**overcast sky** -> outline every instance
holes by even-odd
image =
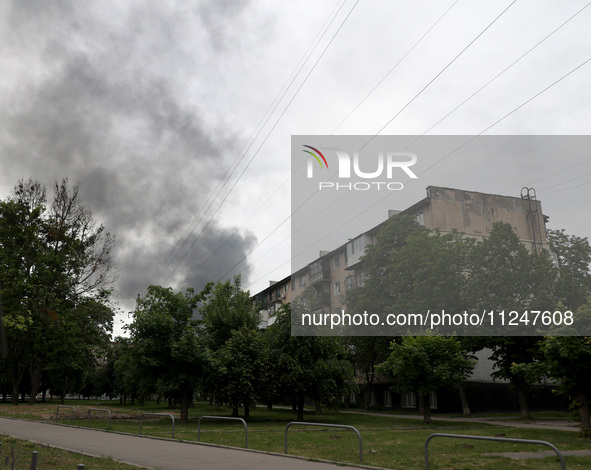
[[[119,332],[136,297],[151,284],[198,288],[241,272],[244,286],[253,293],[290,274],[290,136],[320,134],[410,135],[433,134],[587,135],[591,133],[591,61],[591,9],[585,1],[520,0],[513,2],[346,0],[285,2],[263,1],[109,1],[93,2],[17,0],[0,3],[0,198],[6,198],[19,179],[36,178],[51,187],[56,180],[80,181],[83,200],[116,239],[115,259],[121,272],[115,287],[120,309],[115,331]],[[431,162],[416,162],[418,177],[390,198],[372,225],[385,219],[387,208],[403,210],[424,197],[427,185],[446,186],[519,197],[522,186],[534,187],[552,228],[591,238],[591,155],[588,148],[541,160],[530,147],[517,154],[469,157],[452,155],[433,167]]]

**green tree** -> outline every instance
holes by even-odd
[[[363,286],[347,291],[346,302],[348,311],[377,313],[382,316],[401,313],[423,315],[429,311],[459,313],[466,309],[466,274],[469,253],[474,240],[463,238],[457,231],[443,235],[437,231],[432,231],[418,224],[413,217],[396,215],[388,220],[377,235],[377,243],[368,247],[363,259],[363,270],[367,277]],[[369,392],[376,375],[374,368],[388,357],[390,341],[386,338],[352,338],[352,349],[357,371],[363,373]],[[419,325],[413,329],[405,326],[391,332],[398,335],[422,334],[423,327]],[[462,384],[459,385],[464,411],[469,409]],[[377,333],[381,334],[384,328],[378,327]]]
[[[118,337],[114,340],[113,349],[115,355],[114,360],[114,388],[116,392],[120,397],[120,404],[126,404],[127,398],[131,398],[131,403],[135,404],[135,399],[139,397],[140,399],[156,392],[156,383],[151,376],[144,375],[143,373],[141,361],[136,359],[135,347],[130,338]]]
[[[475,360],[467,354],[459,341],[455,337],[432,336],[409,337],[403,338],[400,344],[392,342],[390,355],[386,361],[377,368],[380,373],[390,375],[394,380],[393,390],[400,392],[416,392],[422,405],[425,423],[431,423],[431,414],[429,394],[441,388],[453,386],[465,380],[470,374],[475,364]]]
[[[556,305],[555,291],[556,271],[547,255],[530,252],[519,239],[509,224],[498,222],[493,225],[489,236],[474,245],[469,256],[468,284],[467,288],[469,303],[476,311],[509,312],[513,311],[522,313],[528,310],[546,310],[551,306]],[[526,395],[527,390],[535,378],[528,374],[517,374],[512,371],[512,363],[532,363],[539,359],[538,337],[530,336],[497,336],[489,338],[485,345],[493,351],[490,358],[494,363],[495,370],[492,377],[509,380],[513,388],[517,391],[522,419],[530,419],[530,415]]]
[[[414,235],[428,234],[428,230],[417,223],[415,219],[409,216],[394,216],[387,220],[377,235],[377,243],[368,246],[362,259],[363,263],[363,272],[366,279],[361,286],[348,291],[345,296],[345,302],[348,310],[361,312],[366,311],[382,315],[391,310],[394,300],[395,290],[404,288],[400,283],[401,275],[396,271],[402,267],[393,265],[393,257],[397,252],[407,245],[409,238]],[[393,278],[397,278],[392,284]]]
[[[201,311],[204,326],[210,337],[212,350],[219,350],[230,338],[235,330],[239,330],[244,327],[251,329],[257,329],[259,318],[256,308],[251,299],[249,292],[241,290],[241,281],[240,276],[236,276],[232,281],[228,280],[224,283],[218,283],[211,287],[204,301]]]
[[[420,225],[411,216],[396,216],[390,217],[378,234],[376,243],[368,247],[365,255],[362,259],[362,269],[366,276],[363,286],[350,290],[346,295],[346,306],[349,311],[360,312],[366,311],[377,314],[384,318],[389,314],[414,314],[423,315],[427,312],[444,310],[449,313],[458,313],[464,310],[466,258],[470,242],[465,240],[456,232],[443,235],[436,231],[431,231]],[[408,324],[392,331],[392,336],[413,333],[418,335],[423,328],[420,324],[413,331]],[[375,334],[383,334],[383,327],[376,327]]]
[[[365,409],[369,409],[370,399],[373,385],[377,377],[377,366],[385,361],[390,353],[390,344],[393,338],[382,336],[375,337],[371,336],[352,336],[346,340],[351,352],[351,359],[357,375],[362,377],[366,385],[363,405]]]
[[[238,416],[238,407],[243,406],[246,420],[250,417],[250,408],[260,396],[260,385],[266,372],[268,359],[264,354],[261,332],[243,326],[241,329],[233,331],[231,336],[217,352],[218,364],[218,372],[217,377],[219,381],[216,387],[221,400],[228,401],[233,410],[233,416]]]
[[[231,383],[236,375],[227,371],[226,365],[235,361],[239,362],[244,358],[238,357],[231,358],[232,353],[238,353],[235,348],[229,350],[227,344],[236,332],[244,330],[255,330],[258,326],[259,315],[248,291],[241,290],[241,280],[239,275],[232,280],[209,286],[207,295],[200,310],[209,348],[213,351],[213,359],[216,364],[203,382],[203,390],[208,394],[214,397],[218,406],[221,400],[229,399],[227,391],[231,388],[237,390],[241,388],[240,384]],[[232,400],[233,414],[237,416],[240,400]],[[248,337],[253,339],[252,335]]]
[[[174,385],[180,397],[181,407],[181,423],[188,423],[188,412],[195,388],[199,381],[205,374],[211,361],[211,354],[204,339],[196,315],[198,303],[204,300],[204,292],[198,295],[190,288],[184,293],[174,293],[172,289],[151,285],[146,296],[138,299],[133,321],[128,327],[132,346],[129,350],[135,366],[140,374],[154,384],[161,383]]]
[[[341,402],[343,397],[355,389],[353,368],[347,357],[347,351],[341,338],[337,337],[309,336],[291,336],[291,304],[286,304],[278,311],[275,322],[267,330],[265,334],[267,343],[269,348],[268,352],[274,370],[279,396],[291,399],[297,406],[297,420],[304,420],[304,407],[306,398],[331,405],[335,405]]]
[[[4,315],[9,351],[5,366],[11,377],[14,403],[24,375],[28,370],[30,386],[30,402],[34,403],[44,371],[56,366],[55,362],[66,363],[74,358],[65,356],[57,357],[51,347],[54,333],[71,344],[61,350],[63,354],[78,354],[81,348],[94,348],[94,344],[81,345],[87,332],[93,329],[99,337],[110,332],[113,313],[108,307],[108,285],[113,280],[114,266],[110,254],[115,239],[101,226],[96,226],[90,209],[81,203],[78,186],[70,187],[67,180],[55,184],[53,200],[48,201],[44,186],[36,181],[19,182],[12,196],[0,203],[0,283],[4,306]],[[94,322],[78,321],[92,301],[104,305],[111,320]],[[95,319],[92,315],[87,320]]]
[[[511,367],[511,372],[515,375],[530,377],[532,381],[544,377],[549,377],[555,380],[558,387],[558,393],[570,399],[574,408],[578,410],[580,416],[582,435],[587,437],[591,436],[591,415],[590,411],[591,385],[589,378],[591,374],[591,341],[590,337],[576,336],[577,331],[566,328],[560,333],[565,333],[565,336],[548,336],[539,341],[540,353],[535,361],[525,362],[516,361]],[[591,321],[591,297],[577,310],[576,314],[579,318],[584,317],[587,321]]]
[[[90,382],[92,374],[98,365],[98,360],[105,355],[109,346],[110,338],[108,333],[112,328],[113,312],[109,307],[89,297],[71,309],[64,309],[54,323],[50,324],[46,332],[47,361],[44,370],[49,381],[53,386],[53,392],[59,395],[63,402],[67,393],[79,393]],[[100,325],[100,328],[88,328],[88,325]]]
[[[581,420],[581,429],[584,436],[590,436],[591,424],[590,404],[591,396],[591,384],[589,380],[591,373],[591,339],[587,337],[561,336],[557,337],[546,337],[542,345],[542,349],[550,377],[556,380],[563,395],[571,398],[574,406],[578,409]],[[591,303],[586,305],[587,314],[591,314]]]
[[[591,296],[591,275],[590,271],[591,255],[591,248],[587,238],[583,238],[572,235],[567,235],[564,230],[559,231],[551,229],[548,233],[548,239],[551,251],[556,254],[559,272],[559,276],[556,282],[556,291],[558,295],[558,300],[568,309],[574,311],[584,304],[589,296]]]
[[[557,304],[554,290],[557,273],[553,268],[550,258],[545,253],[539,254],[529,251],[508,223],[496,222],[488,236],[474,245],[469,255],[467,282],[468,298],[469,304],[477,311],[489,310],[522,312],[529,309],[544,309]]]

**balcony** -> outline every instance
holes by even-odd
[[[312,285],[322,282],[330,281],[330,261],[326,260],[321,260],[310,264],[310,281]]]

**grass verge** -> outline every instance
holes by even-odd
[[[579,437],[578,433],[548,429],[520,429],[483,423],[438,421],[436,416],[432,425],[425,425],[418,419],[330,412],[318,416],[310,412],[305,415],[306,421],[354,426],[360,431],[363,441],[363,464],[396,469],[424,469],[424,443],[429,435],[438,432],[549,441],[561,450],[591,449],[591,440]],[[429,447],[430,469],[505,469],[544,469],[561,468],[555,456],[542,459],[514,460],[506,457],[482,455],[487,453],[547,451],[546,447],[529,445],[439,438],[432,441]],[[77,418],[76,425],[86,426],[86,418],[89,408],[109,408],[113,414],[112,427],[114,431],[138,434],[140,414],[144,412],[172,413],[176,419],[175,439],[186,441],[196,441],[198,437],[198,420],[200,416],[209,415],[229,416],[229,410],[216,408],[200,403],[190,411],[190,423],[181,425],[178,421],[178,409],[171,410],[164,404],[149,403],[143,406],[122,406],[115,402],[81,400],[68,402],[67,405],[76,406]],[[288,432],[288,453],[314,459],[321,459],[354,464],[359,463],[357,435],[351,430],[310,427],[292,425]],[[296,419],[292,410],[275,409],[271,411],[260,407],[252,411],[248,426],[249,448],[270,452],[284,453],[284,431],[287,423]],[[244,448],[244,428],[240,422],[203,420],[201,426],[201,442]],[[58,402],[25,406],[0,405],[0,415],[33,419],[54,420]],[[170,418],[145,417],[142,427],[143,434],[158,437],[171,438],[172,427]],[[568,468],[591,470],[591,457],[576,457],[566,456]],[[92,412],[88,427],[106,430],[108,426],[106,414]],[[60,408],[60,423],[71,424],[72,410]]]
[[[105,470],[137,470],[139,467],[121,463],[109,458],[92,457],[63,450],[49,447],[39,444],[5,435],[0,433],[0,469],[29,469],[31,464],[32,454],[35,450],[38,454],[37,466],[39,470],[65,470],[70,469],[75,470],[79,464],[84,464],[86,470],[98,469]]]

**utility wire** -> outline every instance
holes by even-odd
[[[458,109],[470,100],[498,78],[520,61],[531,52],[544,42],[577,16],[591,4],[591,1],[570,17],[560,25],[538,42],[519,57],[504,69],[492,78],[476,91],[454,108],[425,131],[422,135],[426,134],[456,111]]]
[[[452,5],[448,7],[445,11],[427,30],[414,44],[389,70],[381,79],[347,115],[328,136],[332,136],[350,117],[375,91],[392,73],[404,60],[423,40],[460,0],[455,0]]]
[[[199,216],[200,211],[198,212],[181,237],[184,241],[169,261],[159,277],[158,282],[162,276],[188,241],[211,206],[225,186],[248,151],[270,118],[309,58],[316,48],[330,27],[346,1],[347,0],[343,0],[337,11],[338,1],[337,3],[327,18],[314,39],[288,78],[255,127],[253,131],[238,153],[234,160],[218,183],[215,189],[208,198],[205,204],[207,207],[197,222],[195,222]],[[188,254],[188,251],[165,281],[166,283]],[[187,233],[189,227],[193,226],[189,233]],[[234,170],[228,175],[233,166]]]
[[[389,125],[406,109],[433,83],[460,57],[490,28],[503,16],[506,11],[517,2],[517,0],[513,0],[500,14],[496,16],[494,20],[491,22],[467,45],[438,73],[417,93],[413,97],[413,98],[404,105],[392,118],[388,120],[364,146],[359,149],[361,150],[366,146]]]
[[[589,62],[591,58],[589,58],[538,92],[518,106],[516,107],[488,126],[475,136],[473,136],[461,145],[456,148],[442,157],[434,163],[419,173],[417,175],[422,175],[452,155],[472,141],[486,132],[522,108],[548,90],[575,72]],[[328,236],[338,231],[354,220],[354,216],[329,233]],[[387,198],[389,195],[389,194],[377,201],[369,207],[363,209],[366,211],[374,207]],[[407,183],[412,181],[411,179]]]
[[[266,141],[270,134],[274,129],[291,104],[318,63],[360,0],[357,0],[331,39],[314,65],[281,114],[263,141],[229,190],[207,222],[182,258],[178,262],[173,270],[166,279],[165,284],[171,278],[187,256],[200,237],[209,225],[219,210],[225,202]],[[283,93],[272,111],[264,122],[259,131],[242,156],[240,162],[244,158],[256,139],[287,92],[289,88],[309,58],[340,11],[346,0],[344,0],[340,7],[306,58],[304,62]],[[227,183],[237,169],[239,164],[237,164],[232,172],[225,182],[223,188]],[[208,206],[208,211],[213,203]],[[195,228],[189,236],[195,231]]]
[[[437,74],[402,108],[398,112],[395,116],[390,119],[360,150],[366,146],[386,127],[399,115],[421,94],[440,76],[473,44],[512,6],[518,0],[514,0],[500,13],[472,40]],[[411,49],[412,50],[433,28],[447,13],[455,4],[455,1],[444,13],[427,31]],[[391,70],[394,70],[397,66],[410,52],[409,50],[403,57]],[[311,199],[312,195],[302,203],[298,209],[305,204]],[[230,271],[240,264],[248,255],[240,260]],[[274,229],[273,233],[280,227],[278,226]],[[282,225],[288,220],[284,220],[280,225]],[[330,179],[336,175],[335,171]],[[381,80],[385,79],[390,72]],[[373,89],[377,88],[381,82]],[[228,274],[227,272],[224,276]]]
[[[359,2],[359,0],[357,0],[323,51],[307,75],[302,83],[298,88],[286,107],[283,111],[253,155],[248,164],[244,169],[218,208],[218,210],[225,201],[242,176],[262,147],[266,142],[268,138],[295,98],[321,59],[328,48],[332,43]],[[224,278],[228,274],[243,260],[247,257],[244,257],[232,268],[221,277],[220,280]],[[278,227],[272,232],[273,233],[276,231]]]

